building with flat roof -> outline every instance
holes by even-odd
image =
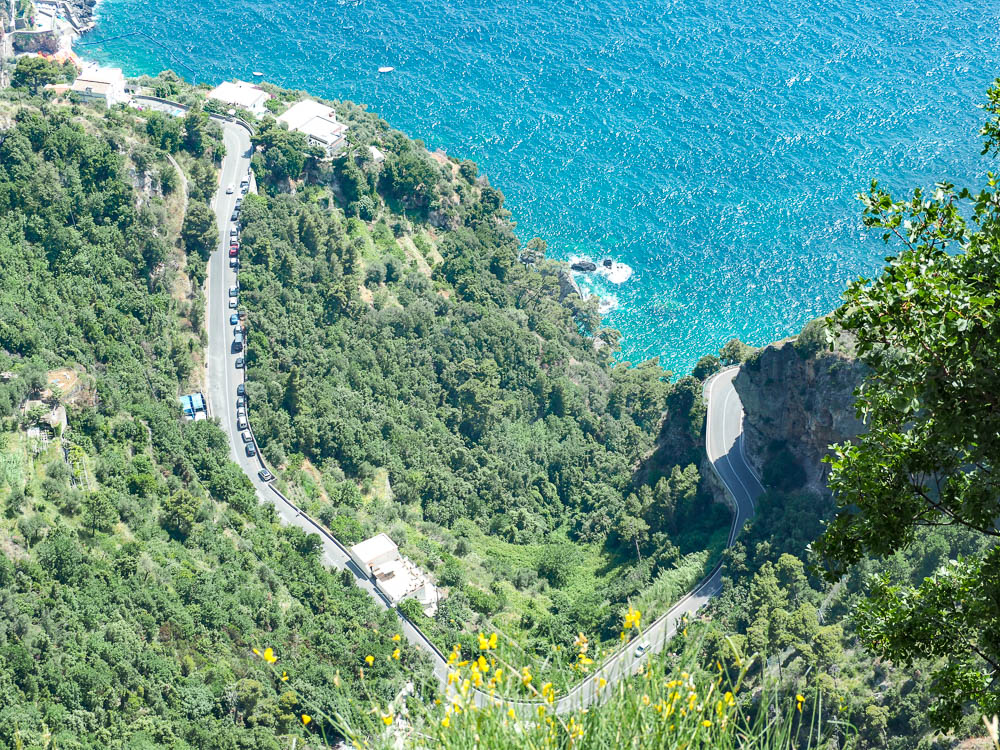
[[[203,393],[194,393],[196,394],[182,395],[179,400],[182,410],[186,418],[190,420],[197,420],[207,418],[207,409],[204,398]]]
[[[348,551],[350,557],[364,572],[375,580],[376,587],[395,605],[406,599],[412,598],[422,605],[428,617],[436,611],[438,600],[438,592],[428,574],[407,558],[400,555],[398,547],[387,534],[381,533],[351,547]]]
[[[285,123],[289,129],[305,134],[310,143],[325,149],[327,153],[332,155],[344,145],[347,126],[337,120],[333,109],[314,100],[305,100],[296,103],[276,119],[280,122]]]
[[[271,95],[252,83],[236,80],[238,81],[226,81],[221,83],[209,92],[208,98],[219,101],[231,106],[245,109],[256,115],[260,116],[267,112],[266,103],[271,97]]]
[[[125,77],[121,68],[107,68],[94,65],[87,65],[73,83],[70,90],[74,92],[85,100],[94,101],[101,101],[108,109],[116,104],[125,104],[129,98],[126,89]]]

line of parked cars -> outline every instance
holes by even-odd
[[[230,315],[229,322],[233,329],[232,353],[241,353],[244,347],[245,331],[243,323],[246,314],[238,310],[239,283],[238,278],[240,243],[240,235],[239,216],[241,211],[243,198],[249,190],[249,179],[243,179],[239,186],[240,195],[237,199],[231,217],[232,225],[230,231],[229,264],[237,275],[234,285],[229,288],[229,307],[235,311]],[[247,397],[244,382],[237,385],[236,409],[237,427],[240,431],[245,453],[249,457],[257,457],[257,449],[252,435],[249,430],[247,415]],[[268,469],[262,468],[258,473],[259,478],[266,483],[275,478]],[[242,355],[236,357],[234,362],[236,369],[244,369],[245,361]],[[232,194],[235,190],[231,185],[227,190],[227,194]]]

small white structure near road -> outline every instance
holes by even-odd
[[[406,599],[413,598],[422,606],[427,617],[433,615],[437,608],[438,592],[429,576],[410,560],[400,555],[398,547],[387,534],[381,533],[351,547],[348,552],[352,560],[367,574],[373,577],[377,588],[395,605]]]
[[[209,92],[208,98],[222,102],[231,106],[246,109],[255,115],[260,116],[267,112],[266,103],[272,96],[254,84],[238,80],[236,81],[224,81]]]
[[[279,122],[285,123],[289,129],[305,134],[311,144],[324,148],[329,156],[335,153],[344,143],[347,126],[337,120],[333,109],[314,100],[305,100],[296,103],[277,118]]]
[[[85,100],[96,101],[102,101],[108,109],[118,103],[125,104],[129,98],[126,88],[125,78],[121,68],[108,68],[95,65],[87,65],[76,79],[72,85],[71,90]]]
[[[382,164],[385,160],[385,154],[374,145],[369,145],[369,150],[372,160],[374,164],[378,165]]]

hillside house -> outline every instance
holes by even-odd
[[[406,599],[415,599],[424,609],[424,613],[429,617],[437,610],[438,592],[428,574],[408,559],[400,555],[398,547],[387,534],[381,533],[351,547],[348,552],[352,560],[368,575],[374,578],[376,587],[395,605]]]
[[[285,123],[289,129],[305,134],[310,144],[321,147],[331,156],[345,144],[346,125],[338,121],[333,109],[313,100],[305,100],[296,103],[276,119],[280,122]]]

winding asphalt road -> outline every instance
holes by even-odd
[[[249,130],[241,125],[219,118],[224,130],[226,153],[222,166],[220,187],[213,203],[220,232],[220,244],[210,258],[207,287],[208,323],[208,396],[211,412],[229,438],[231,455],[253,483],[260,500],[273,505],[281,522],[319,535],[322,541],[322,560],[332,569],[353,571],[357,585],[368,592],[379,606],[390,609],[391,604],[375,587],[372,580],[354,565],[344,548],[328,532],[280,494],[271,484],[261,481],[257,472],[265,466],[260,455],[248,457],[237,425],[236,410],[237,385],[244,382],[245,370],[235,368],[236,357],[244,354],[232,351],[233,327],[230,323],[229,288],[237,285],[237,272],[229,266],[228,251],[231,214],[239,193],[239,181],[248,177],[251,149]],[[703,387],[707,401],[706,452],[728,493],[734,510],[729,545],[753,513],[757,496],[764,490],[742,455],[742,405],[732,385],[736,367],[713,376]],[[684,622],[721,590],[721,563],[685,597],[607,660],[589,678],[570,689],[553,707],[559,714],[600,702],[615,682],[635,672],[648,654],[662,651]],[[448,665],[445,657],[421,631],[397,612],[401,630],[409,643],[425,652],[431,660],[435,676],[447,690]],[[490,699],[480,692],[475,700],[482,705]],[[635,655],[640,643],[647,647],[642,655]],[[230,184],[237,188],[232,196],[225,193]],[[597,687],[601,677],[608,683],[602,690]],[[252,316],[246,322],[252,331]]]

